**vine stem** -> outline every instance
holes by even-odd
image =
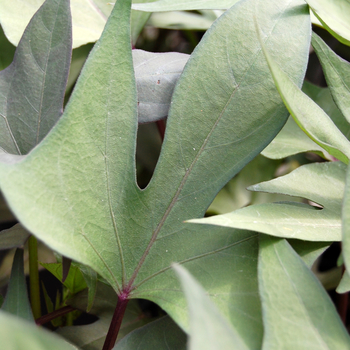
[[[123,291],[119,296],[118,294],[118,299],[116,307],[113,316],[102,350],[111,350],[114,346],[120,329],[121,325],[126,309],[127,305],[129,301],[128,297],[129,295],[129,291]]]
[[[39,278],[38,259],[38,255],[37,240],[34,236],[30,236],[28,241],[29,259],[29,271],[30,297],[32,310],[34,318],[36,319],[40,318],[41,314],[40,291]]]
[[[77,310],[73,307],[68,305],[61,308],[50,313],[39,318],[35,320],[35,323],[38,325],[42,325],[51,321],[56,318],[64,315],[71,312]]]

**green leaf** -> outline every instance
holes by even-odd
[[[350,121],[350,63],[346,61],[334,53],[324,42],[320,37],[313,33],[312,40],[312,44],[319,59],[322,65],[326,80],[335,102],[349,123]]]
[[[213,23],[215,19],[209,18],[201,14],[189,12],[181,11],[174,11],[167,13],[156,13],[152,14],[149,21],[149,25],[160,28],[170,29],[185,30],[207,30]]]
[[[101,37],[90,54],[63,115],[50,134],[25,158],[18,161],[1,156],[0,179],[2,189],[15,214],[27,228],[52,248],[66,256],[91,267],[111,284],[117,293],[129,293],[129,298],[146,298],[159,304],[185,330],[188,325],[185,299],[171,266],[174,261],[184,264],[209,293],[215,294],[214,301],[232,323],[250,348],[261,346],[262,329],[256,270],[257,234],[228,229],[189,225],[182,221],[204,215],[205,211],[221,187],[270,142],[285,122],[288,114],[277,92],[261,50],[253,19],[257,12],[259,24],[267,34],[276,59],[291,75],[296,83],[301,85],[308,57],[310,24],[307,6],[301,1],[263,1],[250,0],[241,2],[221,16],[207,32],[189,60],[177,84],[173,95],[162,152],[153,178],[145,190],[139,190],[135,180],[135,151],[137,120],[137,103],[128,24],[130,1],[118,0]],[[234,286],[227,284],[228,278],[235,280]],[[250,336],[252,327],[255,331],[255,337]]]
[[[234,5],[239,0],[178,0],[175,2],[172,0],[159,0],[155,2],[149,2],[141,4],[133,4],[132,7],[133,9],[141,11],[154,12],[177,11],[186,10],[217,9],[227,9]]]
[[[140,123],[151,122],[166,117],[170,106],[171,99],[175,85],[180,76],[187,61],[188,61],[189,55],[174,52],[162,53],[153,53],[141,50],[133,50],[132,52],[138,95],[138,120]]]
[[[67,277],[63,283],[62,280],[62,263],[40,263],[41,267],[42,266],[55,276],[73,295],[88,287],[85,282],[85,281],[81,272],[79,268],[75,266],[71,266]]]
[[[293,202],[268,203],[246,207],[230,213],[206,218],[189,220],[189,222],[215,225],[256,231],[279,237],[316,241],[341,241],[341,210],[344,190],[346,166],[340,162],[331,163],[315,163],[300,167],[289,174],[270,181],[261,183],[250,187],[251,190],[273,193],[279,193],[306,198],[324,207],[318,210],[309,205]]]
[[[318,20],[322,23],[323,27],[327,29],[334,37],[344,44],[350,46],[350,4],[348,0],[306,0],[306,1],[314,13]]]
[[[307,266],[311,269],[313,265],[315,262],[326,249],[330,246],[330,242],[314,242],[288,239],[288,242],[292,247],[298,254]]]
[[[186,296],[188,306],[190,327],[189,328],[189,344],[188,348],[191,350],[219,349],[228,350],[234,349],[241,350],[249,349],[237,331],[235,331],[221,314],[200,285],[191,275],[186,269],[178,265],[173,266],[181,282],[182,287]]]
[[[16,51],[14,60],[8,68],[0,72],[0,113],[1,117],[0,130],[0,147],[7,152],[14,154],[23,154],[27,153],[42,140],[57,121],[62,112],[64,93],[68,75],[71,55],[71,33],[69,0],[48,0],[35,15],[27,27]]]
[[[24,319],[28,321],[34,321],[33,315],[31,309],[27,291],[27,287],[24,273],[23,258],[23,249],[17,249],[15,255],[12,267],[11,275],[5,299],[1,309]],[[3,345],[3,339],[2,342]]]
[[[336,287],[336,291],[339,295],[340,294],[346,293],[350,291],[350,278],[349,274],[345,271],[344,272],[342,278],[337,288]]]
[[[29,322],[2,311],[0,311],[0,333],[1,345],[3,349],[20,350],[26,349],[27,350],[78,350],[76,347],[70,344],[63,339],[54,334],[36,326]]]
[[[71,0],[71,5],[73,21],[73,47],[75,48],[90,42],[95,42],[100,37],[108,17],[113,7],[111,4],[104,0],[94,0],[93,3],[88,0]],[[10,3],[6,0],[0,0],[0,22],[8,39],[16,47],[27,25],[34,14],[44,2],[44,0],[14,0]]]
[[[347,273],[350,275],[350,269],[349,271],[350,265],[350,171],[348,166],[346,177],[346,181],[345,186],[343,203],[342,212],[342,252],[344,261],[346,268]]]
[[[307,350],[314,349],[350,349],[350,338],[338,315],[333,303],[317,279],[285,240],[265,236],[261,236],[259,259],[259,287],[263,308],[264,332],[263,350],[284,349],[288,350],[303,349]]]
[[[138,349],[151,350],[155,349],[162,350],[174,349],[179,350],[185,350],[187,338],[185,334],[170,317],[166,316],[161,318],[135,330],[124,337],[113,347],[113,350],[131,350]]]
[[[9,229],[4,230],[0,232],[0,250],[7,249],[9,249],[22,246],[26,242],[30,235],[30,234],[21,224],[17,224],[15,225]]]
[[[264,47],[264,53],[279,92],[286,106],[296,122],[305,133],[315,142],[336,158],[347,164],[350,156],[350,143],[344,135],[340,131],[326,113],[294,84],[290,78],[270,56],[267,49]]]
[[[86,312],[90,311],[94,302],[95,297],[96,297],[98,277],[96,272],[90,268],[84,265],[80,264],[78,264],[80,270],[82,274],[88,289],[88,301],[87,305]]]

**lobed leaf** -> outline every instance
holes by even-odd
[[[341,241],[341,212],[345,181],[345,165],[339,161],[330,163],[317,163],[301,166],[289,174],[270,181],[264,182],[248,188],[255,191],[263,191],[271,193],[279,193],[307,198],[323,207],[318,210],[310,205],[294,202],[268,203],[246,207],[230,213],[206,218],[189,220],[189,222],[215,225],[256,231],[279,237],[316,241]]]
[[[259,287],[262,300],[264,327],[265,331],[262,350],[283,349],[289,350],[302,349],[348,349],[350,345],[350,338],[338,315],[333,303],[317,279],[285,240],[265,236],[261,236],[258,268],[259,272]]]
[[[261,341],[262,329],[257,280],[257,234],[224,228],[184,224],[184,220],[204,215],[206,208],[223,185],[270,142],[285,122],[288,114],[277,92],[262,53],[254,24],[256,14],[279,63],[288,70],[296,83],[301,86],[308,55],[310,26],[308,11],[302,0],[265,1],[251,0],[241,2],[221,16],[207,32],[191,57],[174,91],[162,152],[153,178],[145,190],[139,190],[135,178],[135,151],[137,120],[137,99],[131,52],[129,23],[130,1],[118,0],[99,42],[94,46],[63,115],[51,132],[27,157],[18,159],[2,155],[0,169],[1,186],[10,205],[23,224],[53,249],[68,257],[91,267],[109,282],[117,293],[128,293],[130,298],[145,298],[160,304],[184,330],[188,327],[186,303],[178,281],[171,268],[171,263],[177,261],[188,269],[213,296],[214,301],[250,348],[259,348]],[[255,328],[255,336],[251,337],[251,328]],[[227,282],[233,278],[234,285]]]

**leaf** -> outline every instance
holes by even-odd
[[[139,4],[137,3],[132,5],[133,9],[141,11],[154,12],[176,11],[187,10],[216,9],[227,9],[229,8],[238,2],[238,0],[178,0],[175,2],[172,0],[157,0],[159,1]]]
[[[325,150],[309,138],[295,122],[293,117],[289,117],[288,121],[276,137],[264,150],[262,154],[267,157],[274,159],[281,159],[302,152],[314,152],[327,159],[335,160]],[[350,133],[350,126],[334,102],[331,94],[329,88],[322,88],[305,81],[304,82],[302,90],[305,93],[324,110],[343,134],[349,139]]]
[[[74,266],[70,267],[68,275],[64,282],[62,282],[62,263],[39,263],[52,274],[73,294],[75,294],[86,288],[87,288],[84,278],[78,267]]]
[[[98,317],[98,320],[91,324],[78,326],[71,326],[60,328],[56,332],[63,337],[83,350],[98,350],[102,349],[106,335],[108,331],[117,301],[117,296],[112,288],[102,283],[98,283],[97,287],[96,296],[92,307],[90,313]],[[146,324],[151,321],[142,313],[137,300],[130,300],[117,338],[121,339],[134,330]],[[68,304],[73,306],[81,310],[86,310],[89,302],[89,296],[86,290],[85,290],[68,300]]]
[[[349,1],[345,0],[339,0],[335,1],[331,0],[306,0],[306,1],[314,13],[318,20],[322,23],[323,27],[327,30],[337,39],[344,44],[350,46],[350,26],[349,22],[350,16],[350,5]]]
[[[16,317],[4,311],[0,311],[0,333],[1,345],[4,349],[19,350],[25,349],[32,350],[44,350],[48,349],[53,350],[77,350],[77,348],[56,335],[41,328],[40,328],[29,322]]]
[[[182,287],[186,296],[188,306],[190,327],[189,332],[189,342],[188,349],[192,350],[219,349],[227,350],[231,349],[244,350],[248,348],[239,334],[234,330],[220,313],[198,282],[194,279],[188,271],[179,265],[174,265],[174,268],[181,282]]]
[[[189,220],[189,222],[215,225],[256,231],[279,237],[316,241],[341,241],[341,210],[344,190],[346,166],[340,162],[331,163],[315,163],[301,166],[289,174],[270,181],[264,182],[250,187],[251,190],[273,193],[279,193],[307,198],[323,207],[323,210],[317,210],[312,206],[300,203],[292,202],[268,203],[246,207],[230,213],[206,218]]]
[[[173,91],[176,83],[181,74],[188,59],[189,55],[174,52],[162,53],[153,53],[140,50],[133,50],[132,52],[138,95],[138,122],[143,123],[158,120],[167,116]]]
[[[0,112],[1,116],[0,131],[0,147],[8,153],[17,154],[26,154],[45,137],[62,113],[64,93],[69,70],[71,51],[71,32],[69,2],[65,0],[48,0],[35,15],[27,27],[16,51],[14,60],[8,68],[0,72]]]
[[[73,49],[90,42],[94,42],[99,39],[107,19],[113,7],[113,6],[104,0],[95,0],[92,2],[88,0],[71,0],[71,6],[73,21]],[[44,2],[44,0],[14,0],[10,3],[5,0],[0,0],[0,22],[8,39],[13,45],[17,46],[20,39],[27,25],[34,14]]]
[[[155,349],[162,350],[174,349],[179,350],[186,350],[186,342],[187,338],[185,334],[169,316],[165,316],[131,332],[119,341],[113,348],[113,350],[132,350],[140,348],[147,350],[151,350]]]
[[[285,240],[265,236],[261,236],[258,268],[259,272],[259,287],[262,300],[264,325],[265,332],[262,350],[284,349],[288,350],[303,349],[348,349],[350,345],[350,338],[339,317],[333,303],[317,279]]]
[[[9,249],[22,246],[26,241],[29,238],[30,234],[21,224],[17,224],[15,225],[9,229],[3,230],[0,233],[0,248],[1,250],[5,249]]]
[[[346,177],[342,210],[342,251],[344,262],[346,270],[349,275],[350,259],[350,172],[348,167]]]
[[[213,23],[215,19],[205,17],[201,14],[192,13],[181,11],[174,11],[167,13],[156,13],[152,14],[149,21],[149,25],[160,28],[170,29],[185,30],[207,30]]]
[[[313,242],[297,240],[289,239],[288,242],[292,247],[298,254],[307,266],[311,269],[316,260],[321,256],[321,254],[325,252],[325,250],[329,248],[330,244],[329,242]]]
[[[17,249],[15,255],[12,267],[11,275],[7,290],[6,296],[3,304],[1,310],[6,311],[12,314],[22,318],[28,321],[34,321],[28,296],[23,264],[23,249]],[[3,345],[3,340],[1,337]]]
[[[265,48],[264,53],[279,92],[286,106],[296,122],[303,131],[315,142],[336,158],[347,164],[350,156],[350,143],[340,131],[326,113],[294,84],[289,77],[273,60]]]
[[[107,280],[117,293],[127,293],[130,298],[144,298],[156,302],[185,330],[188,325],[185,299],[171,266],[174,261],[184,264],[209,293],[215,294],[214,301],[232,323],[249,347],[258,348],[261,342],[262,330],[256,271],[257,234],[229,229],[189,225],[182,221],[195,217],[202,216],[219,189],[270,142],[285,122],[288,115],[278,94],[262,54],[253,19],[257,5],[258,21],[269,37],[269,42],[279,63],[288,70],[296,83],[301,85],[308,56],[310,25],[307,7],[300,1],[258,1],[252,0],[241,2],[221,16],[207,32],[191,57],[174,91],[162,152],[152,180],[145,190],[139,190],[135,180],[135,150],[137,122],[137,102],[128,25],[130,1],[118,0],[100,39],[91,52],[63,115],[50,134],[24,159],[8,164],[2,155],[0,170],[1,188],[15,213],[26,227],[53,249],[70,258],[89,266]],[[236,281],[234,286],[227,284],[228,276]],[[253,327],[255,331],[253,338],[250,331]]]
[[[344,272],[342,278],[337,288],[336,287],[336,291],[339,295],[340,294],[346,293],[350,291],[350,278],[349,274],[345,271]]]
[[[335,102],[350,124],[350,63],[344,60],[333,52],[324,42],[320,37],[313,33],[312,40],[312,44],[319,59],[322,65],[326,80]]]

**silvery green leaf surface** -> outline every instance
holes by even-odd
[[[133,4],[132,8],[136,10],[142,11],[153,12],[176,11],[187,10],[216,9],[227,9],[234,5],[239,0],[179,0],[175,2],[171,0],[159,0],[155,2],[149,2],[141,4]]]
[[[248,189],[256,191],[265,191],[271,193],[279,193],[306,198],[322,206],[321,210],[309,205],[295,202],[268,203],[250,206],[235,211],[230,213],[206,218],[189,220],[189,222],[215,225],[256,231],[279,237],[316,241],[341,241],[341,212],[345,183],[346,166],[340,162],[315,163],[302,166],[287,175],[252,186]]]
[[[292,350],[299,349],[303,350],[336,349],[350,349],[350,339],[347,331],[341,321],[332,301],[318,280],[285,240],[262,235],[260,242],[259,262],[258,266],[259,274],[259,287],[262,300],[264,327],[265,331],[262,349],[267,350],[281,349]]]
[[[69,2],[65,0],[48,0],[39,10],[28,25],[18,46],[12,64],[0,73],[0,146],[2,150],[14,154],[26,154],[43,139],[62,114],[64,93],[68,75],[71,55],[71,31]]]
[[[350,278],[349,274],[345,271],[344,272],[342,278],[337,288],[336,287],[336,291],[339,295],[340,294],[346,293],[350,291]]]
[[[26,281],[24,272],[23,257],[23,249],[17,249],[14,258],[11,272],[11,276],[9,282],[5,299],[2,305],[1,310],[12,314],[28,321],[34,322],[34,320],[28,295]]]
[[[78,350],[78,348],[69,343],[62,338],[29,322],[14,316],[4,311],[0,310],[0,333],[1,345],[3,349],[20,350],[26,349],[27,350],[45,350],[49,349],[54,350]]]
[[[167,350],[171,349],[178,350],[183,350],[187,349],[186,345],[187,341],[186,335],[169,316],[165,316],[133,331],[128,334],[118,342],[113,348],[113,350],[132,350],[136,349],[151,350],[155,349],[160,350]]]
[[[296,84],[301,85],[306,67],[309,47],[310,24],[307,6],[300,0],[267,1],[251,0],[240,2],[223,14],[207,32],[191,56],[174,90],[163,147],[154,175],[146,189],[142,190],[137,186],[135,176],[135,151],[137,124],[137,100],[130,41],[129,14],[130,1],[118,0],[101,37],[90,54],[62,117],[46,138],[23,159],[16,159],[0,156],[0,185],[14,213],[31,232],[61,254],[91,267],[109,283],[117,293],[128,292],[130,298],[143,298],[156,302],[184,329],[189,328],[185,297],[170,264],[175,261],[186,266],[208,292],[214,295],[213,300],[251,349],[261,345],[262,327],[257,281],[257,233],[187,224],[182,221],[202,216],[218,191],[272,140],[285,122],[288,114],[271,78],[254,25],[255,17],[269,39],[267,47],[274,48],[273,56],[291,75]],[[232,285],[227,284],[228,276],[236,282]],[[253,327],[255,331],[253,338],[250,331]]]
[[[132,52],[138,96],[138,120],[140,123],[151,122],[165,117],[168,115],[171,99],[175,85],[181,74],[185,65],[188,61],[189,55],[174,52],[162,53],[153,53],[141,50],[133,50]]]
[[[321,63],[327,82],[335,102],[350,124],[350,63],[343,59],[330,49],[317,34],[313,33],[312,38],[312,44]]]
[[[231,327],[228,321],[222,316],[205,291],[186,269],[178,265],[173,266],[181,282],[182,287],[184,291],[188,305],[189,319],[189,338],[188,349],[193,350],[207,350],[216,349],[229,350],[233,349],[240,350],[247,350],[249,349],[237,331]]]
[[[350,4],[348,0],[339,0],[335,1],[331,0],[306,0],[306,1],[316,16],[318,20],[322,23],[323,27],[327,29],[334,37],[344,44],[350,46]]]
[[[342,253],[344,261],[346,267],[346,271],[349,275],[350,259],[350,172],[348,167],[346,175],[346,182],[345,186],[343,203],[342,212]]]

